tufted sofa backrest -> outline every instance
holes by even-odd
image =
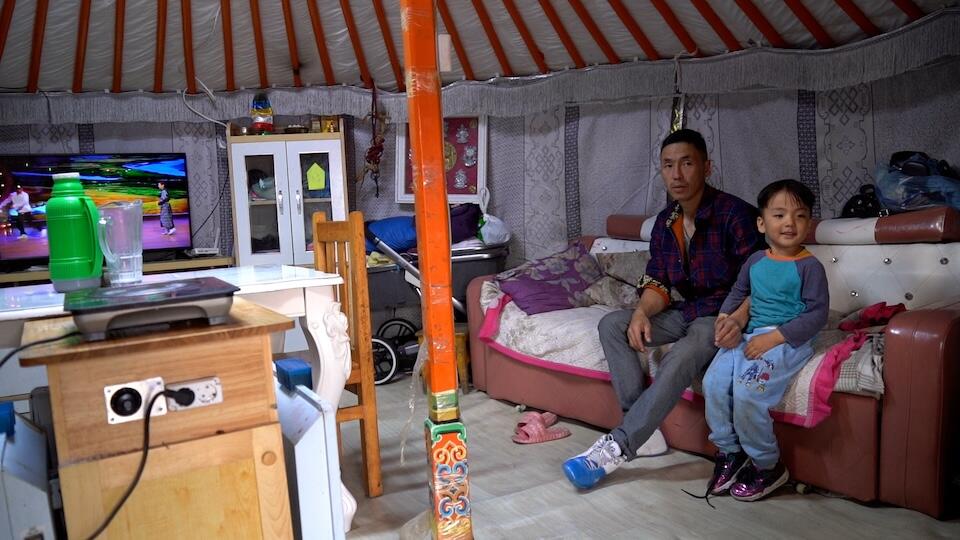
[[[881,301],[893,304],[902,302],[911,310],[960,296],[960,212],[950,207],[940,207],[879,218],[857,219],[830,219],[816,223],[807,238],[806,246],[823,264],[827,274],[831,298],[831,309],[845,314]],[[592,252],[646,249],[654,219],[631,215],[615,215],[608,218],[607,231],[612,238],[600,238],[594,244]]]

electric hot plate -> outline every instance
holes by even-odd
[[[203,277],[174,281],[126,286],[78,290],[65,293],[64,310],[71,313],[77,327],[88,341],[104,340],[111,332],[156,327],[167,327],[172,323],[204,318],[210,326],[225,323],[233,301],[233,295],[239,288],[214,277]]]

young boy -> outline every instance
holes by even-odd
[[[717,346],[721,347],[705,375],[703,383],[707,420],[712,432],[709,438],[718,448],[714,473],[708,487],[708,494],[718,495],[727,491],[738,500],[753,501],[764,497],[788,481],[789,473],[781,461],[769,409],[779,403],[791,379],[813,355],[812,340],[827,321],[829,301],[827,282],[823,265],[802,245],[810,226],[814,194],[797,180],[786,179],[771,183],[759,193],[758,202],[761,214],[757,221],[759,231],[765,234],[769,249],[752,254],[741,269],[737,281],[721,307],[715,326]]]
[[[173,220],[172,207],[170,203],[170,197],[165,187],[165,183],[161,181],[162,182],[158,182],[159,196],[158,204],[160,209],[160,225],[163,230],[160,234],[167,235],[173,235],[176,231]]]

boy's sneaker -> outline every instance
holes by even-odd
[[[785,466],[779,460],[773,468],[764,470],[758,469],[751,462],[749,474],[730,488],[730,494],[736,499],[742,501],[756,501],[768,495],[786,483],[789,478],[789,473]]]
[[[708,494],[713,495],[720,495],[726,493],[735,483],[741,471],[747,464],[749,460],[746,452],[740,451],[741,452],[729,453],[717,452],[715,456],[715,466],[713,475],[708,485]]]
[[[176,232],[176,228],[174,227],[168,230],[166,234],[171,235],[172,235]]]
[[[619,445],[610,434],[606,434],[595,442],[588,450],[564,462],[563,467],[564,472],[569,481],[576,487],[580,489],[589,489],[596,485],[599,481],[626,461],[625,457]]]

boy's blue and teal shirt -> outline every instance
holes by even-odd
[[[825,271],[822,265],[805,247],[800,253],[792,257],[779,256],[769,250],[759,251],[751,255],[741,268],[736,282],[720,309],[720,313],[730,314],[737,309],[746,298],[750,298],[750,318],[745,332],[749,333],[758,328],[773,326],[777,327],[791,346],[798,347],[812,338],[826,325],[829,308],[829,292]]]

